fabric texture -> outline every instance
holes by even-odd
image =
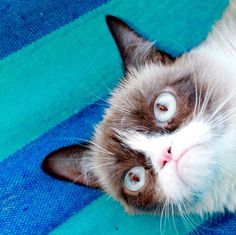
[[[83,111],[78,115],[74,116],[23,148],[6,160],[0,163],[0,230],[0,234],[35,234],[45,234],[63,222],[82,208],[102,194],[98,191],[66,182],[56,180],[43,173],[41,169],[41,164],[44,157],[52,151],[59,147],[81,142],[81,139],[88,139],[93,128],[94,123],[97,123],[101,119],[102,111],[104,107],[104,103],[97,103]]]
[[[103,196],[85,208],[79,213],[78,213],[66,222],[51,232],[50,234],[53,235],[75,234],[80,235],[88,234],[105,235],[127,235],[125,234],[133,235],[142,234],[156,235],[160,234],[167,235],[175,235],[179,234],[183,235],[187,234],[188,229],[185,226],[183,220],[179,217],[175,216],[174,218],[170,217],[166,217],[161,220],[160,216],[140,215],[132,216],[125,213],[123,208],[116,202],[106,196]]]
[[[236,233],[236,215],[232,213],[227,213],[223,214],[217,214],[212,217],[213,218],[207,221],[196,229],[196,230],[191,233],[191,235],[199,234],[210,235],[214,234],[215,235],[235,235]]]
[[[210,2],[201,0],[197,1],[182,0],[176,5],[173,0],[158,1],[146,0],[113,0],[93,10],[36,41],[0,61],[0,92],[1,96],[0,103],[1,110],[0,129],[0,153],[0,160],[5,159],[11,154],[59,123],[101,97],[106,95],[117,83],[122,73],[120,57],[114,42],[105,23],[105,14],[112,14],[124,18],[141,33],[151,40],[156,40],[159,47],[175,55],[182,53],[196,45],[206,37],[213,24],[221,15],[227,4],[227,0],[217,0]],[[185,15],[181,10],[185,8]],[[144,15],[144,9],[148,9]],[[53,3],[59,1],[48,1]]]
[[[106,103],[101,101],[90,106],[81,112],[57,126],[4,161],[0,163],[1,180],[0,181],[1,201],[0,208],[1,213],[0,222],[0,234],[32,234],[32,231],[37,231],[37,234],[43,234],[47,233],[62,223],[77,212],[78,213],[67,222],[54,231],[57,234],[94,234],[95,230],[97,234],[134,234],[151,228],[155,223],[156,229],[151,230],[150,235],[159,233],[160,227],[164,233],[172,235],[175,230],[172,217],[161,222],[160,216],[133,216],[127,215],[118,203],[104,196],[100,200],[95,202],[81,213],[78,212],[100,196],[101,192],[93,189],[54,179],[42,172],[40,167],[43,159],[50,152],[60,147],[81,142],[90,138],[93,129],[93,125],[101,120]],[[189,227],[185,227],[181,218],[175,217],[174,219],[179,231],[182,235],[187,234]],[[166,223],[170,225],[162,227]]]
[[[72,21],[89,11],[109,1],[107,0],[101,0],[97,1],[91,0],[82,0],[77,1],[73,0],[39,0],[30,0],[32,1],[22,0],[18,1],[14,0],[4,0],[0,2],[0,15],[1,19],[0,24],[0,59],[6,56],[54,30]]]
[[[117,83],[122,73],[121,63],[118,51],[105,23],[104,16],[109,13],[125,19],[140,33],[152,41],[156,40],[159,47],[175,56],[187,51],[202,41],[207,35],[215,21],[220,18],[229,1],[225,0],[206,1],[170,0],[161,1],[141,0],[60,0],[46,1],[2,0],[0,4],[0,59],[0,105],[1,109],[0,128],[0,234],[46,234],[50,232],[56,234],[151,234],[177,234],[172,216],[163,223],[159,216],[128,216],[118,203],[108,198],[99,191],[70,183],[56,180],[44,174],[40,167],[43,157],[59,147],[80,142],[91,138],[94,127],[101,119],[106,105],[105,101],[94,102],[102,97],[106,96]],[[195,230],[192,234],[236,234],[236,215],[227,213],[214,217]],[[186,234],[190,229],[184,225],[181,218],[175,216],[174,220],[180,234]],[[194,221],[200,218],[194,217]]]

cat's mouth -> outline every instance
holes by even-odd
[[[189,153],[190,153],[198,148],[201,148],[202,146],[202,144],[196,144],[192,146],[184,149],[181,153],[177,155],[173,155],[173,157],[171,157],[167,160],[164,161],[162,168],[163,168],[168,164],[172,162],[175,166],[176,170],[176,172],[178,176],[183,182],[184,184],[184,180],[180,173],[179,172],[179,167],[186,157],[188,157]]]
[[[202,144],[195,144],[197,145],[193,145],[193,146],[186,149],[182,152],[177,160],[174,160],[176,164],[176,171],[179,177],[183,182],[183,184],[184,182],[187,186],[188,184],[184,178],[186,177],[182,176],[181,171],[181,167],[185,166],[186,163],[185,163],[188,157],[194,158],[192,157],[198,157],[196,156],[197,154],[197,150],[202,148],[203,147]]]
[[[198,157],[198,152],[203,148],[202,144],[197,144],[187,148],[180,153],[178,157],[174,158],[167,162],[161,170],[159,175],[160,177],[161,184],[163,188],[166,195],[175,202],[179,202],[184,200],[191,200],[192,194],[195,190],[197,188],[201,185],[202,178],[198,178],[198,167],[195,163]]]

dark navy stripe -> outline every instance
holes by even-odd
[[[101,102],[92,105],[73,117],[62,123],[44,135],[4,161],[0,163],[0,234],[44,234],[50,231],[59,225],[75,213],[100,196],[101,192],[70,183],[57,180],[45,175],[40,168],[43,157],[50,152],[60,147],[80,142],[77,138],[89,139],[93,130],[95,124],[101,120],[102,115],[105,104]]]
[[[207,235],[231,235],[236,234],[236,215],[235,213],[225,212],[226,213],[222,213],[214,214],[211,219],[208,220],[191,233],[190,235],[202,234]]]
[[[109,1],[110,0],[40,0],[4,0],[0,2],[0,59],[30,43],[56,29],[70,22],[91,10]]]

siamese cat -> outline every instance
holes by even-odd
[[[160,213],[165,208],[172,207],[176,213],[196,213],[201,215],[205,213],[222,212],[226,209],[232,212],[236,210],[236,1],[232,1],[221,19],[217,22],[205,41],[195,48],[176,58],[159,49],[141,36],[121,20],[113,16],[106,16],[107,24],[116,43],[123,61],[124,77],[116,89],[112,92],[108,107],[101,123],[97,125],[91,142],[86,145],[77,145],[64,147],[51,153],[44,160],[42,166],[43,170],[53,176],[89,186],[100,188],[120,202],[128,212]]]

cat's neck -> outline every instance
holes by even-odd
[[[224,13],[222,18],[216,23],[212,31],[208,36],[204,43],[201,45],[205,48],[204,49],[208,48],[231,55],[229,54],[236,54],[236,0],[232,0],[229,5],[226,9]]]
[[[224,13],[222,18],[214,25],[212,32],[208,36],[204,42],[197,47],[192,50],[190,54],[190,58],[194,59],[195,63],[196,69],[201,69],[207,73],[209,81],[212,77],[215,80],[223,82],[222,86],[226,84],[226,80],[229,87],[236,87],[236,24],[236,0],[232,0],[229,5],[226,9]]]

